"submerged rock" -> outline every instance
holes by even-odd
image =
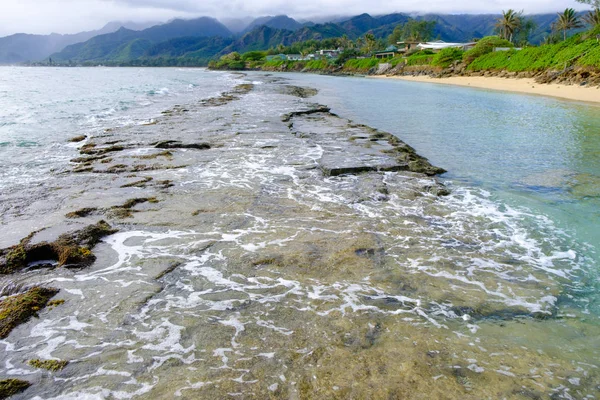
[[[162,141],[155,144],[155,148],[164,149],[194,149],[203,150],[211,148],[210,144],[206,143],[195,143],[185,144],[178,141],[170,140]]]
[[[4,379],[0,381],[0,399],[5,399],[16,394],[21,392],[27,389],[31,384],[29,382],[17,379]]]
[[[0,302],[0,339],[6,338],[14,328],[20,324],[27,322],[31,317],[37,315],[37,312],[46,306],[49,300],[58,293],[58,289],[39,287],[35,287],[24,293],[8,297]]]
[[[91,250],[102,238],[117,231],[111,227],[104,221],[99,222],[72,233],[59,236],[58,239],[50,243],[46,242],[42,242],[33,244],[31,242],[34,236],[37,232],[31,234],[25,238],[17,245],[7,249],[0,250],[0,274],[7,274],[14,273],[27,267],[29,264],[37,262],[56,262],[58,266],[67,266],[82,267],[90,264],[96,259]]]
[[[44,369],[55,372],[59,371],[63,369],[67,366],[69,362],[65,360],[47,360],[33,359],[26,362],[31,366],[40,369]]]

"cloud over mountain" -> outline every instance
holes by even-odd
[[[237,18],[249,16],[276,15],[285,14],[297,19],[316,17],[327,15],[356,15],[367,12],[372,15],[399,12],[482,13],[498,13],[504,9],[512,8],[530,13],[549,12],[563,10],[567,7],[586,8],[572,0],[486,0],[475,2],[464,0],[433,0],[426,2],[419,0],[405,0],[392,2],[388,0],[372,0],[368,2],[358,2],[351,0],[304,0],[300,2],[292,2],[285,0],[101,0],[3,0],[0,16],[0,36],[21,32],[46,34],[51,32],[66,33],[73,33],[97,28],[112,20],[126,20],[139,21],[156,20],[165,21],[176,17],[191,18],[201,16],[212,16],[218,18]]]

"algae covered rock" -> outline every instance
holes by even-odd
[[[0,399],[5,399],[13,395],[21,392],[28,388],[28,387],[32,385],[28,382],[16,379],[4,379],[0,381]]]
[[[49,300],[58,293],[59,289],[39,287],[35,287],[24,293],[8,297],[0,302],[0,339],[6,338],[14,328],[20,324],[28,321],[31,317],[36,315],[39,310],[45,307]]]
[[[64,360],[47,360],[33,359],[28,361],[28,364],[33,367],[41,369],[45,369],[50,371],[55,372],[62,370],[67,364],[68,366],[68,361]]]
[[[99,221],[98,223],[90,225],[80,230],[59,236],[58,239],[51,243],[45,242],[30,244],[35,232],[25,238],[17,245],[7,249],[0,250],[0,274],[9,274],[14,273],[27,267],[30,263],[39,262],[47,262],[51,265],[65,266],[65,265],[82,267],[90,265],[96,258],[90,250],[104,237],[117,232],[113,228],[104,221]]]

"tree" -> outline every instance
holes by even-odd
[[[502,11],[502,17],[497,20],[496,27],[499,31],[500,37],[511,42],[513,41],[513,36],[515,32],[520,28],[522,20],[522,11],[517,13],[514,9],[510,9],[506,11]]]
[[[563,31],[563,40],[566,40],[567,35],[567,31],[583,27],[583,25],[577,16],[576,11],[572,8],[567,8],[562,14],[558,12],[558,17],[557,21],[553,24],[553,28],[557,31]]]
[[[345,34],[340,38],[339,42],[340,46],[345,50],[351,49],[353,47],[354,43],[350,40],[346,34]]]
[[[597,10],[600,9],[600,0],[575,0],[578,2],[583,4],[587,4],[592,6],[593,8]]]
[[[360,37],[356,39],[356,48],[358,49],[362,49],[365,43],[363,38]]]
[[[595,8],[594,10],[590,11],[581,18],[586,22],[586,23],[592,27],[599,26],[600,24],[600,8]]]
[[[366,53],[371,53],[376,49],[377,45],[377,41],[375,37],[372,33],[366,33],[364,37],[364,41],[365,45],[363,49],[365,50],[362,50]]]
[[[529,38],[533,32],[537,27],[537,25],[533,19],[525,17],[519,13],[519,27],[515,31],[513,37],[513,41],[516,45],[523,46],[527,45],[529,42]]]

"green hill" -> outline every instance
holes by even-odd
[[[72,45],[67,47],[62,51],[51,56],[56,62],[73,62],[77,63],[86,62],[124,61],[128,59],[134,59],[143,55],[145,50],[149,49],[151,45],[182,37],[229,37],[233,35],[224,25],[212,18],[204,17],[191,20],[183,20],[177,19],[167,24],[159,25],[140,31],[134,31],[123,28],[116,32],[97,36],[85,42]]]

